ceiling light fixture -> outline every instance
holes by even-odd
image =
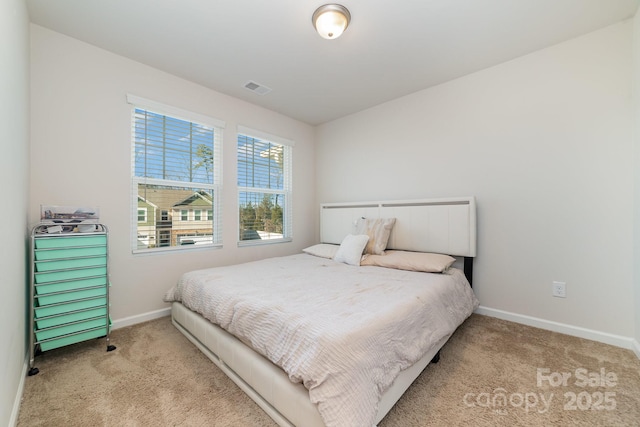
[[[326,39],[334,39],[339,37],[346,29],[349,24],[351,17],[350,13],[344,6],[336,4],[326,4],[321,6],[313,13],[312,20],[314,26],[320,36]]]

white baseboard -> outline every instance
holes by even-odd
[[[120,319],[113,320],[112,325],[112,330],[113,330],[152,320],[163,317],[171,315],[171,308],[167,306],[167,308],[145,313],[124,318]]]
[[[9,421],[9,426],[14,427],[17,425],[18,419],[22,398],[24,391],[25,383],[27,376],[27,372],[29,368],[29,351],[27,350],[21,374],[21,379],[16,392],[16,396]]]
[[[486,307],[480,306],[475,313],[510,321],[551,331],[599,342],[631,350],[640,358],[640,343],[632,338],[584,328],[552,321]]]
[[[638,358],[640,359],[640,343],[639,341],[634,339],[633,342],[633,350]]]

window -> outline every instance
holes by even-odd
[[[239,244],[270,243],[284,241],[290,241],[292,236],[292,181],[291,177],[292,165],[292,152],[293,142],[288,140],[239,126],[237,146],[239,206]]]
[[[146,222],[147,220],[147,209],[145,208],[138,208],[138,222]]]
[[[133,105],[132,132],[132,191],[134,222],[132,226],[132,250],[139,251],[177,249],[186,249],[195,245],[222,245],[221,216],[221,161],[220,150],[224,123],[214,119],[128,95],[128,102]],[[194,212],[194,206],[199,211],[206,209],[211,212],[206,221],[189,222],[189,212]]]

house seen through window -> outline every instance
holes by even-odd
[[[136,251],[171,249],[186,249],[195,245],[220,245],[222,236],[220,209],[221,167],[220,148],[223,123],[216,120],[135,97],[129,95],[128,100],[133,105],[132,156],[132,174],[134,229],[131,248]],[[202,215],[203,210],[211,215]]]

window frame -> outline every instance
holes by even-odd
[[[236,199],[238,204],[237,220],[240,225],[240,201],[241,193],[247,192],[278,195],[282,195],[284,200],[283,213],[283,238],[259,239],[254,239],[242,240],[240,227],[238,227],[237,241],[238,247],[292,242],[293,238],[293,153],[294,141],[244,126],[238,126],[236,138],[236,156],[238,151],[241,137],[246,137],[281,146],[283,154],[283,189],[272,189],[260,187],[251,187],[241,186],[239,182],[240,174],[238,169],[238,177],[236,181],[237,189]],[[236,162],[237,167],[240,160],[237,156]]]
[[[132,253],[158,253],[209,248],[219,248],[223,246],[222,207],[223,188],[222,183],[222,150],[224,138],[225,122],[217,119],[129,94],[127,94],[127,100],[131,108],[131,186],[131,245]],[[136,110],[141,110],[174,119],[208,127],[213,129],[213,163],[211,181],[206,183],[136,176]],[[139,232],[137,219],[139,185],[156,185],[161,187],[181,189],[191,189],[195,192],[203,190],[211,194],[213,216],[206,221],[211,221],[212,233],[212,243],[193,245],[164,245],[158,240],[155,247],[138,248],[138,237]],[[169,206],[160,211],[167,211],[168,219],[172,218],[171,213],[173,209]],[[166,234],[166,230],[157,229],[155,233],[162,233]]]

